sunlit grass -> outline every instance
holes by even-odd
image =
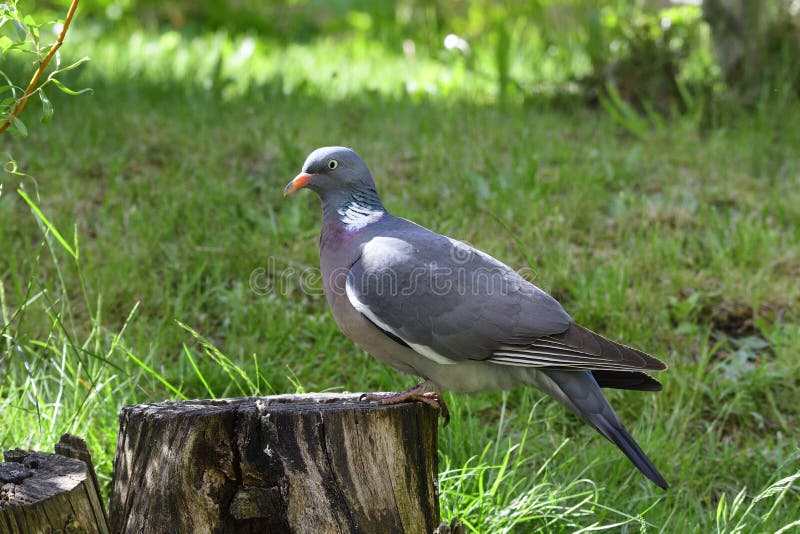
[[[55,123],[7,146],[22,168],[37,179],[5,175],[0,200],[0,319],[0,447],[49,448],[65,430],[87,437],[107,489],[120,405],[162,399],[281,393],[297,391],[401,389],[413,383],[362,353],[340,334],[321,296],[303,293],[296,284],[264,294],[250,288],[251,273],[271,262],[300,270],[317,265],[318,201],[309,194],[284,202],[280,192],[313,147],[331,144],[352,145],[367,159],[388,209],[439,231],[464,239],[518,267],[532,267],[538,283],[556,295],[579,322],[662,356],[669,364],[662,393],[610,392],[612,404],[673,487],[664,494],[645,481],[616,449],[554,404],[531,390],[448,397],[454,421],[439,434],[443,518],[460,517],[471,531],[569,531],[605,528],[650,531],[775,531],[800,517],[796,496],[798,397],[800,223],[800,134],[797,110],[759,111],[703,133],[681,119],[633,138],[607,117],[589,110],[558,111],[520,106],[503,109],[483,105],[493,89],[442,63],[411,60],[378,46],[357,53],[358,42],[339,48],[323,40],[282,50],[257,41],[251,56],[236,64],[248,37],[129,36],[120,50],[104,37],[75,34],[76,42],[94,59],[72,85],[95,87],[95,96],[55,100]],[[406,95],[408,81],[439,89]],[[440,85],[449,69],[456,82]],[[331,76],[346,64],[348,76]]]
[[[392,50],[379,43],[362,38],[342,39],[321,36],[306,43],[282,45],[255,35],[202,34],[193,36],[174,31],[159,33],[136,31],[128,35],[109,37],[95,35],[91,28],[74,31],[75,47],[79,49],[91,44],[93,61],[103,67],[103,77],[123,83],[132,76],[156,84],[171,81],[181,84],[190,83],[214,92],[224,101],[245,96],[255,88],[267,86],[283,94],[299,93],[339,100],[370,92],[391,97],[450,97],[457,96],[480,100],[493,99],[495,81],[486,72],[470,69],[456,56],[442,52],[442,59],[426,54],[403,55],[402,50]]]

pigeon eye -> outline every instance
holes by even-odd
[[[337,168],[338,166],[338,162],[335,160],[329,160],[328,165],[329,169],[333,170]]]

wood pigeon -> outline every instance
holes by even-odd
[[[620,448],[644,475],[664,490],[669,485],[627,431],[600,389],[604,387],[659,392],[661,384],[644,372],[666,369],[664,362],[637,349],[619,344],[576,324],[555,299],[531,283],[507,265],[480,250],[389,213],[380,200],[369,169],[358,154],[346,147],[323,147],[309,154],[300,173],[284,188],[285,196],[305,187],[315,192],[322,200],[323,222],[319,244],[323,285],[328,304],[342,332],[376,358],[398,370],[424,379],[422,383],[399,394],[367,396],[384,404],[414,399],[436,406],[447,419],[447,408],[441,397],[441,391],[466,392],[509,389],[519,385],[533,386],[550,395]]]

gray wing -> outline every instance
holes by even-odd
[[[442,236],[403,220],[398,220],[400,228],[385,231],[364,244],[359,259],[351,266],[347,276],[346,290],[351,304],[374,323],[426,356],[452,361],[490,358],[497,348],[505,344],[526,344],[540,337],[563,332],[570,325],[570,318],[557,301],[523,278],[511,268],[489,256],[461,242]]]
[[[575,324],[555,299],[523,278],[510,267],[466,244],[435,233],[402,219],[396,219],[397,224],[362,245],[361,255],[347,272],[346,291],[351,304],[377,326],[419,353],[440,363],[454,363],[467,359],[491,360],[499,364],[575,369],[626,370],[662,369],[664,364],[644,353],[616,344]]]

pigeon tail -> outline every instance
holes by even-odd
[[[602,435],[617,446],[646,477],[663,489],[668,489],[668,484],[647,456],[619,420],[615,412],[604,396],[597,381],[590,371],[564,371],[549,369],[539,369],[540,373],[550,380],[532,379],[531,384],[543,390],[555,398],[583,420],[592,426]]]
[[[663,489],[668,489],[668,484],[648,457],[638,445],[624,426],[596,414],[591,414],[594,416],[586,419],[588,423],[595,427],[603,436],[616,445],[647,478]]]
[[[591,370],[592,374],[598,384],[602,388],[607,388],[655,392],[663,390],[660,382],[652,377],[643,372],[635,372],[608,370]]]

